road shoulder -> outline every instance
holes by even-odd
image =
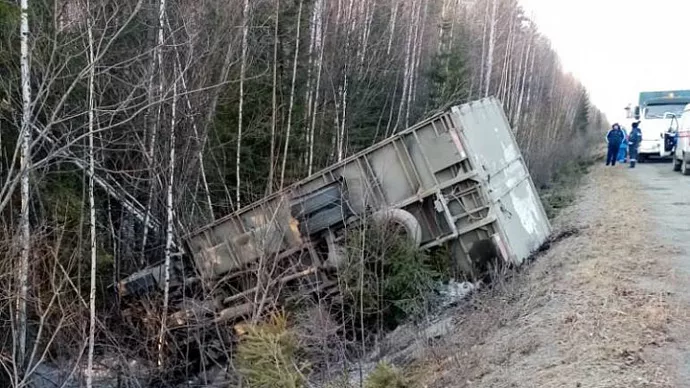
[[[688,331],[686,325],[690,302],[680,290],[690,288],[690,281],[676,270],[674,261],[683,252],[659,238],[660,229],[645,207],[648,195],[637,185],[632,184],[626,169],[595,167],[580,190],[577,203],[563,211],[554,222],[555,232],[572,231],[572,235],[555,244],[535,262],[497,285],[494,289],[479,293],[468,304],[455,311],[452,334],[430,347],[414,369],[418,378],[425,387],[668,387],[689,386],[685,377]]]

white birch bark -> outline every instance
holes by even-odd
[[[87,360],[86,382],[87,388],[93,388],[93,367],[95,343],[96,307],[96,273],[97,263],[96,240],[96,223],[94,189],[95,162],[94,147],[94,122],[95,100],[94,91],[95,75],[94,52],[93,23],[90,7],[90,1],[87,0],[86,10],[88,17],[87,24],[89,70],[88,83],[88,117],[89,169],[88,192],[89,200],[90,252],[91,265],[90,272],[90,290],[89,301],[90,313],[88,347]]]
[[[275,174],[275,156],[277,121],[278,110],[277,103],[277,86],[278,38],[279,24],[280,0],[276,0],[275,13],[274,35],[273,56],[273,68],[272,91],[272,107],[271,128],[269,168],[269,172],[267,182],[267,194],[273,193]]]
[[[524,98],[525,94],[528,71],[531,53],[532,38],[530,38],[527,43],[527,44],[524,62],[522,70],[522,79],[520,85],[519,94],[515,111],[514,122],[515,132],[517,133],[521,125],[521,117]]]
[[[488,97],[490,90],[492,73],[493,67],[496,38],[497,15],[498,5],[498,0],[492,0],[492,8],[489,31],[489,37],[487,57],[485,73],[484,90],[483,97]]]
[[[418,85],[419,81],[419,69],[421,65],[421,61],[422,55],[421,55],[425,37],[426,23],[429,3],[426,0],[424,3],[424,9],[420,21],[414,23],[418,25],[417,42],[415,46],[415,57],[413,73],[413,83],[411,99],[412,103],[416,102],[417,90]],[[420,6],[421,9],[421,3]]]
[[[322,70],[323,65],[324,47],[324,33],[323,10],[323,0],[317,0],[320,5],[317,17],[316,48],[319,53],[316,68],[316,77],[315,94],[313,104],[313,108],[309,133],[310,134],[309,143],[308,176],[312,174],[313,170],[315,132],[316,122],[316,108],[319,102]]]
[[[409,120],[412,104],[414,100],[415,77],[418,52],[418,46],[420,26],[421,2],[413,2],[413,15],[411,19],[411,26],[414,26],[412,34],[411,45],[411,52],[408,76],[407,100],[406,105],[405,119],[404,124],[406,129],[409,125]]]
[[[20,47],[21,55],[20,59],[21,75],[22,103],[21,139],[20,169],[21,173],[21,200],[20,231],[20,258],[18,274],[19,285],[17,304],[17,345],[17,361],[19,368],[23,369],[26,360],[28,279],[30,244],[29,203],[30,191],[29,172],[31,165],[31,125],[32,117],[30,77],[29,40],[29,30],[28,17],[29,7],[28,0],[20,0]]]
[[[29,56],[29,0],[20,0],[20,46],[21,56],[20,60],[22,89],[22,118],[20,167],[21,173],[21,190],[20,241],[20,251],[18,276],[19,280],[19,292],[17,300],[17,362],[22,369],[26,358],[27,315],[26,302],[29,291],[29,254],[31,247],[31,232],[29,222],[29,170],[31,166],[31,66]]]
[[[340,127],[339,131],[338,140],[337,160],[338,162],[342,161],[344,154],[345,148],[346,123],[348,92],[349,83],[347,73],[344,78],[343,87],[342,85],[341,94],[342,118],[340,122]]]
[[[318,7],[321,0],[316,0],[313,5],[309,25],[309,43],[307,53],[308,62],[307,69],[307,82],[305,90],[305,98],[306,106],[303,123],[304,127],[304,142],[308,145],[311,137],[310,134],[310,119],[312,108],[314,92],[312,88],[313,84],[312,75],[314,64],[314,55],[316,40],[316,28]],[[304,161],[305,165],[308,165],[309,156],[308,147],[307,150],[304,154]]]
[[[403,114],[407,100],[410,74],[411,70],[410,67],[410,63],[413,35],[414,30],[412,21],[414,17],[414,4],[411,12],[410,21],[408,28],[404,62],[403,81],[403,86],[396,122],[395,126],[393,128],[393,133],[397,132],[398,128],[403,117]]]
[[[389,23],[389,36],[386,54],[390,55],[395,34],[396,24],[398,9],[398,0],[391,0],[391,13]]]
[[[241,152],[243,129],[244,86],[246,72],[247,61],[248,41],[249,17],[249,0],[244,0],[243,15],[241,58],[240,80],[239,85],[239,99],[238,126],[236,158],[236,205],[237,209],[241,208],[240,194],[241,192],[241,177],[240,173],[241,161]]]
[[[484,87],[485,74],[487,46],[487,34],[488,30],[487,26],[489,18],[490,6],[491,4],[488,0],[486,3],[486,9],[482,23],[482,44],[481,61],[478,73],[479,73],[479,89],[478,93],[480,96],[483,95]]]
[[[173,96],[171,110],[171,114],[169,162],[169,175],[167,188],[166,211],[167,215],[166,228],[166,236],[164,270],[164,289],[161,325],[158,344],[159,348],[158,361],[158,367],[162,366],[164,349],[165,337],[169,304],[171,261],[174,244],[174,200],[173,193],[175,172],[176,154],[176,110],[178,99],[177,77],[175,75],[173,83]]]
[[[346,18],[347,16],[347,27],[345,37],[345,43],[344,52],[347,54],[344,60],[343,73],[343,82],[339,89],[340,107],[342,108],[341,115],[340,124],[337,128],[337,146],[336,155],[337,161],[342,161],[345,150],[345,143],[347,116],[347,102],[348,98],[350,62],[348,56],[351,55],[351,38],[352,37],[356,28],[355,5],[355,0],[349,0],[349,3]]]
[[[361,45],[361,49],[359,59],[359,64],[360,74],[365,71],[365,60],[367,57],[369,46],[369,41],[373,19],[374,10],[373,9],[374,6],[372,1],[367,1],[363,5],[363,11],[364,27],[362,28]]]
[[[303,4],[303,0],[300,0],[298,13],[295,49],[293,64],[291,87],[287,126],[286,135],[281,171],[280,185],[279,186],[281,190],[284,186],[286,166],[288,156],[291,127],[292,115],[294,105],[295,87],[299,54],[301,22]]]
[[[441,0],[441,11],[439,27],[438,34],[438,41],[436,50],[439,54],[443,52],[444,38],[446,26],[449,20],[448,15],[448,6],[449,8],[448,0]]]

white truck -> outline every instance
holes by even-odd
[[[690,175],[690,104],[685,106],[679,121],[676,133],[677,137],[677,143],[673,157],[673,165],[674,171],[679,171],[684,175]]]
[[[638,160],[642,162],[651,157],[666,158],[673,157],[675,150],[679,120],[686,105],[690,103],[690,90],[677,90],[673,91],[649,91],[640,93],[638,105],[632,109],[628,108],[628,118],[639,122],[642,133],[642,141],[639,148],[639,155]]]

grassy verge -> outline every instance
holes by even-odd
[[[557,216],[561,210],[575,203],[577,190],[583,179],[589,172],[590,167],[594,165],[595,160],[590,160],[573,161],[568,163],[555,174],[550,184],[541,187],[539,194],[548,217],[552,219]]]

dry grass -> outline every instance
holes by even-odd
[[[685,306],[670,293],[678,279],[674,278],[667,258],[675,253],[673,248],[657,243],[653,223],[646,222],[641,194],[628,183],[622,170],[596,168],[590,176],[577,204],[563,211],[554,223],[556,229],[577,227],[581,233],[553,245],[552,249],[524,271],[500,283],[492,290],[477,295],[469,305],[456,312],[456,330],[445,342],[428,350],[429,357],[416,366],[421,385],[428,387],[676,387],[676,363],[668,355],[675,346],[674,327],[687,318]]]

